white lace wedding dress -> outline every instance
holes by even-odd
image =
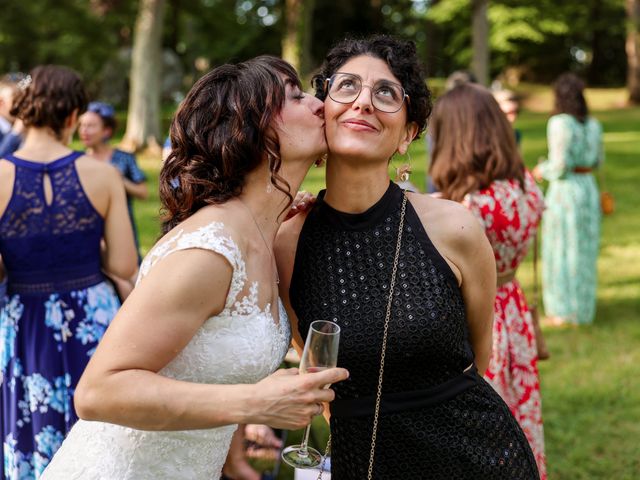
[[[218,384],[256,383],[277,369],[287,352],[290,339],[290,329],[284,308],[279,301],[279,323],[275,324],[269,305],[262,309],[257,304],[258,283],[253,281],[249,286],[243,258],[237,246],[225,233],[222,223],[213,223],[189,233],[179,232],[171,239],[153,249],[141,265],[140,278],[147,274],[154,264],[175,251],[194,248],[210,250],[223,255],[233,267],[232,281],[224,309],[220,314],[207,320],[181,353],[158,373],[168,377],[192,382]],[[176,431],[143,431],[108,423],[79,420],[74,426],[42,476],[40,480],[137,480],[184,479],[213,480],[219,478],[236,425],[204,430]],[[249,295],[239,297],[243,289]]]

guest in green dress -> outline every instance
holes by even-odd
[[[555,115],[550,118],[547,125],[548,159],[537,166],[533,173],[538,180],[545,179],[550,182],[545,198],[547,208],[542,222],[542,263],[543,297],[545,311],[551,324],[587,324],[592,322],[595,314],[597,275],[596,265],[599,247],[601,214],[598,188],[592,172],[603,162],[602,127],[598,121],[589,116],[588,109],[583,93],[584,83],[573,74],[562,74],[554,84],[555,102]]]

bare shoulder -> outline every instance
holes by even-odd
[[[209,205],[199,209],[199,210],[168,232],[158,241],[157,246],[179,235],[182,236],[198,232],[202,233],[211,230],[215,231],[215,235],[223,236],[230,239],[240,251],[243,256],[247,255],[249,240],[252,236],[253,232],[246,231],[252,225],[243,221],[243,217],[239,215],[225,203],[221,204]]]
[[[15,167],[10,161],[4,160],[0,160],[0,187],[3,191],[7,190],[11,191],[13,186],[14,179],[15,173]]]
[[[93,157],[89,155],[83,155],[77,159],[76,164],[77,167],[80,172],[84,172],[96,174],[102,174],[109,175],[118,174],[117,169],[112,165],[110,163],[98,160]]]
[[[0,160],[0,214],[5,210],[11,198],[13,191],[13,187],[15,179],[15,166],[11,162],[4,160]]]
[[[453,245],[462,246],[484,237],[485,234],[479,222],[469,210],[458,202],[438,198],[425,194],[409,194],[409,199],[430,237]]]
[[[113,165],[96,159],[88,155],[82,155],[76,162],[76,168],[81,179],[84,184],[93,188],[98,188],[101,186],[110,188],[115,186],[119,187],[122,183],[121,175]]]

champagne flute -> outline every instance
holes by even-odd
[[[334,322],[322,320],[316,320],[311,323],[300,362],[299,369],[300,373],[316,372],[337,366],[338,350],[340,331],[340,327]],[[320,465],[323,456],[315,449],[308,446],[308,442],[311,425],[310,423],[305,430],[302,443],[298,445],[292,445],[283,450],[282,458],[286,463],[295,468],[312,468]],[[328,384],[323,388],[329,388]]]

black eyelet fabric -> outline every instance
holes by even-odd
[[[379,202],[362,214],[346,214],[333,209],[320,197],[306,220],[298,244],[290,294],[292,305],[298,317],[300,334],[305,338],[311,321],[319,319],[332,320],[342,327],[338,365],[349,369],[350,379],[332,387],[338,400],[376,395],[384,325],[401,210],[402,192],[393,182]],[[538,479],[537,468],[527,440],[502,399],[483,379],[454,397],[436,405],[383,415],[379,422],[374,472],[375,479]],[[411,204],[407,203],[406,214],[387,343],[383,394],[433,388],[461,374],[473,361],[462,295],[453,272],[431,242]],[[332,477],[337,480],[361,480],[367,478],[372,429],[372,415],[353,418],[332,418]]]

